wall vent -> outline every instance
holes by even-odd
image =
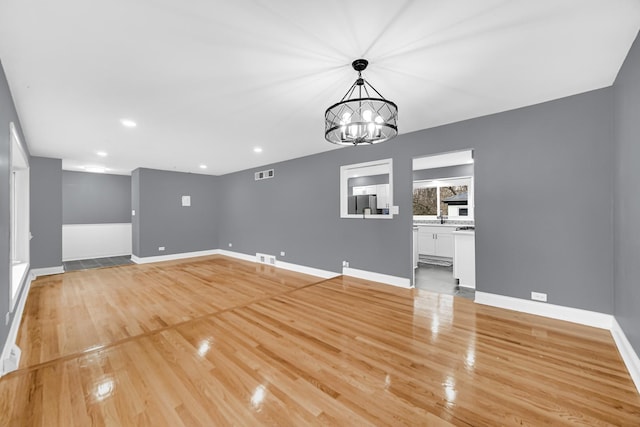
[[[255,172],[254,177],[256,181],[266,179],[273,178],[275,174],[273,169],[268,169],[270,170],[258,171],[260,172]]]
[[[256,259],[258,263],[260,263],[270,265],[275,265],[276,263],[276,257],[273,255],[266,254],[256,253]]]

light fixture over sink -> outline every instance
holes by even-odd
[[[352,62],[353,69],[358,72],[358,78],[343,97],[341,101],[329,107],[325,113],[325,139],[333,144],[346,145],[373,144],[383,142],[397,136],[397,117],[398,113],[396,104],[387,100],[368,82],[362,76],[361,72],[367,68],[368,61],[364,59],[358,59]]]

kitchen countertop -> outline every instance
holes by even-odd
[[[474,236],[475,234],[475,230],[460,230],[456,231],[453,231],[452,234],[461,235],[467,235]]]
[[[415,227],[423,226],[434,227],[459,227],[470,226],[474,226],[474,223],[454,224],[446,223],[442,224],[438,223],[433,224],[429,223],[413,223],[414,228]]]

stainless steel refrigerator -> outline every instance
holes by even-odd
[[[371,214],[377,214],[377,195],[356,195],[354,196],[349,196],[348,201],[348,214],[363,214],[366,207],[371,209]]]

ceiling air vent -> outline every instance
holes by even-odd
[[[256,181],[259,180],[267,179],[275,177],[274,176],[274,169],[268,169],[270,170],[266,170],[257,172],[256,171],[254,176]]]

